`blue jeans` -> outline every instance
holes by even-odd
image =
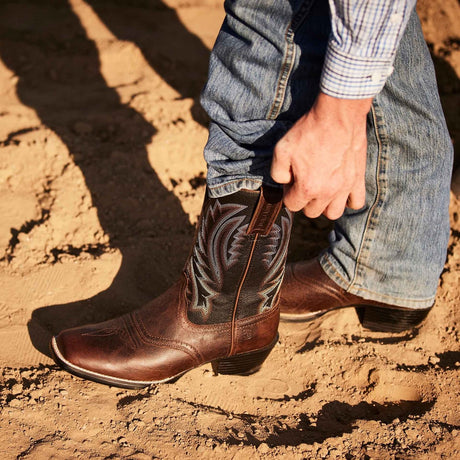
[[[433,305],[439,277],[445,261],[449,230],[448,204],[453,151],[439,100],[433,66],[422,34],[418,16],[413,12],[398,51],[393,72],[381,93],[375,97],[368,119],[368,154],[366,176],[366,205],[358,211],[347,209],[330,234],[330,246],[321,255],[320,262],[326,272],[336,283],[349,292],[368,299],[411,308],[425,308]],[[274,145],[286,132],[312,105],[319,90],[319,81],[330,28],[328,0],[227,0],[225,6],[227,15],[211,55],[209,78],[202,95],[202,104],[211,119],[209,138],[204,152],[208,167],[207,183],[211,195],[217,197],[233,193],[243,188],[258,189],[262,183],[275,185],[269,174]]]

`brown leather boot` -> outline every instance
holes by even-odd
[[[279,320],[278,292],[283,276],[292,220],[291,213],[282,206],[282,192],[276,189],[264,188],[262,192],[243,190],[232,195],[216,199],[206,197],[204,203],[194,245],[180,280],[162,295],[136,311],[106,322],[65,330],[51,340],[51,348],[57,363],[67,370],[81,377],[112,385],[128,388],[140,388],[151,384],[169,381],[198,366],[211,362],[216,373],[229,374],[250,374],[258,370],[276,343]]]
[[[325,273],[317,259],[315,259],[286,265],[286,272],[280,293],[281,321],[294,322],[309,321],[333,310],[346,307],[355,307],[362,326],[373,331],[388,332],[401,332],[412,328],[422,322],[432,308],[420,309],[415,309],[400,307],[365,299],[347,292],[330,279]]]

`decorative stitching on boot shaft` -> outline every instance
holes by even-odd
[[[257,315],[272,307],[283,276],[292,219],[291,213],[282,207],[282,192],[277,189],[265,187],[261,193],[243,191],[221,198],[211,198],[207,197],[204,204],[194,247],[185,268],[185,277],[187,281],[185,292],[188,308],[188,319],[197,324],[213,324],[230,322],[243,317]]]
[[[213,310],[214,303],[221,293],[224,286],[224,277],[244,255],[243,251],[245,244],[244,236],[247,225],[242,227],[245,217],[242,213],[247,210],[247,206],[235,204],[222,204],[216,199],[206,210],[202,218],[202,223],[198,232],[195,246],[187,267],[187,273],[190,284],[190,296],[189,300],[190,310],[201,315],[204,322],[208,320]]]

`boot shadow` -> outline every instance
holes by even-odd
[[[110,318],[129,310],[162,291],[179,271],[188,253],[188,248],[193,235],[193,229],[177,198],[164,187],[149,164],[146,147],[157,131],[140,113],[123,104],[115,90],[108,87],[100,71],[100,60],[95,43],[88,38],[84,29],[66,0],[53,4],[23,3],[7,6],[18,9],[17,16],[29,19],[19,25],[3,26],[0,32],[0,59],[18,77],[17,94],[23,104],[35,110],[44,125],[51,129],[67,147],[74,162],[81,170],[104,232],[110,237],[110,246],[100,251],[118,248],[122,254],[122,266],[108,289],[89,299],[62,305],[55,305],[34,310],[28,325],[31,342],[42,353],[49,356],[48,345],[50,338],[63,329]],[[54,254],[71,253],[75,248],[55,248]],[[177,29],[184,26],[178,23],[173,26]]]

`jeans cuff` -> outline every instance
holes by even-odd
[[[239,178],[230,179],[223,181],[216,182],[208,181],[207,185],[208,191],[208,195],[212,198],[217,198],[229,195],[237,192],[244,189],[249,190],[258,190],[263,184],[268,185],[275,187],[281,188],[282,186],[273,182],[266,183],[261,179],[245,177]]]
[[[405,298],[393,295],[389,295],[381,292],[351,285],[342,274],[341,270],[337,266],[335,262],[335,258],[329,253],[326,251],[320,256],[319,261],[321,266],[325,272],[335,283],[348,292],[364,299],[384,303],[395,306],[417,309],[424,309],[432,307],[435,301],[436,294],[429,298],[421,299],[415,299]]]

